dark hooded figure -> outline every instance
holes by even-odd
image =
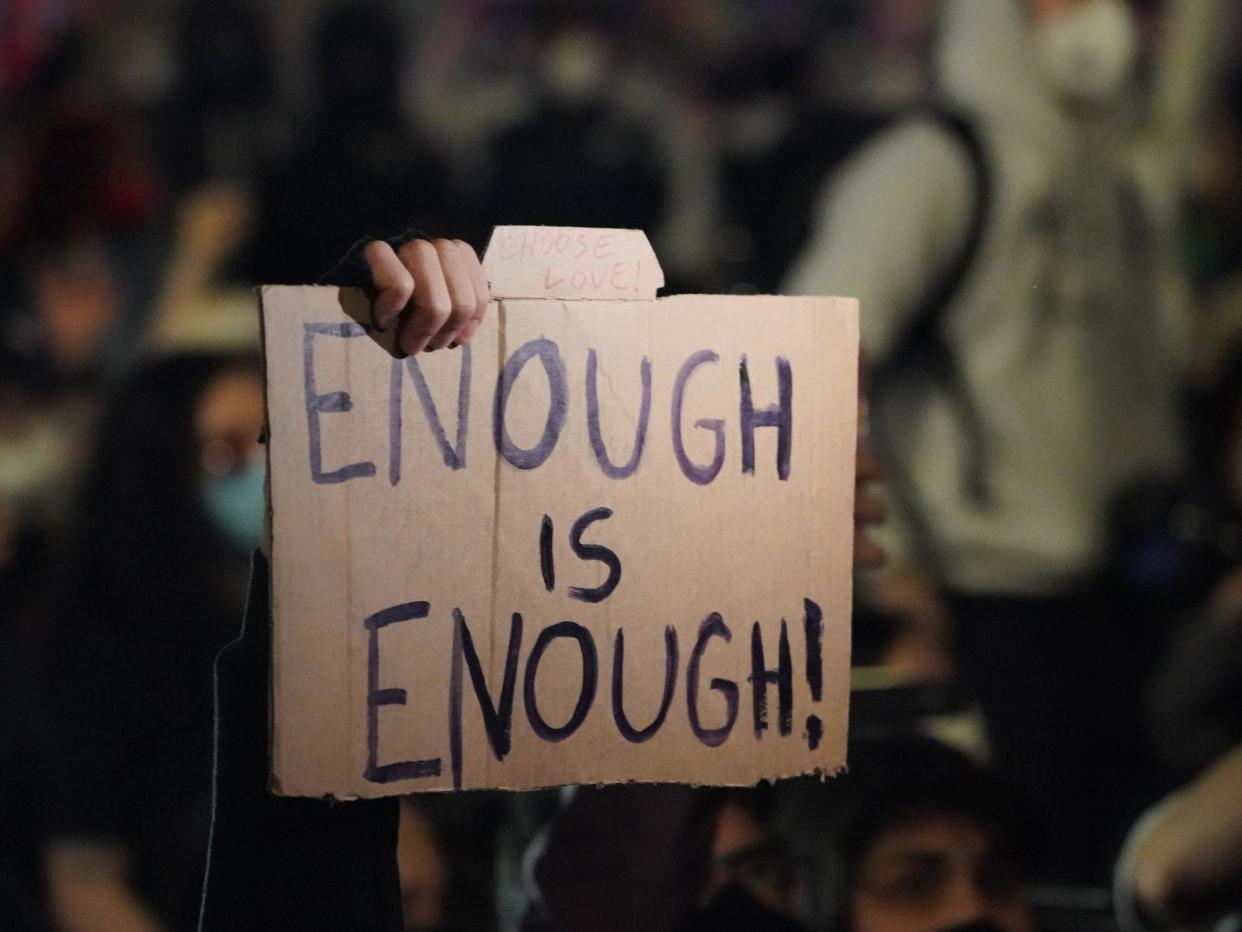
[[[263,517],[262,396],[255,360],[247,356],[185,353],[145,363],[110,399],[83,492],[75,554],[61,575],[63,607],[54,620],[46,666],[41,748],[45,857],[51,905],[61,929],[98,928],[105,918],[154,921],[171,930],[193,928],[207,836],[212,751],[211,668],[216,652],[235,632],[245,593],[249,555],[261,536]]]

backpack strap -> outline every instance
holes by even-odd
[[[987,451],[979,408],[945,333],[946,315],[976,261],[992,212],[993,182],[987,151],[977,126],[967,115],[933,106],[924,114],[953,138],[968,162],[973,192],[971,219],[958,251],[927,290],[919,306],[872,375],[872,397],[877,413],[897,385],[917,373],[926,375],[947,393],[959,421],[966,447],[964,489],[968,499],[983,508],[992,500],[987,480]],[[909,475],[893,454],[891,438],[886,436],[884,417],[877,417],[873,434],[890,470],[890,492],[910,523],[921,557],[936,569],[935,550],[923,508]]]
[[[974,265],[991,212],[993,188],[988,156],[977,128],[971,119],[957,112],[936,108],[928,108],[925,115],[952,137],[968,160],[973,194],[972,212],[966,234],[957,253],[924,295],[922,302],[895,343],[880,371],[897,373],[906,370],[910,363],[920,358],[929,345],[941,340],[941,330],[947,309]]]

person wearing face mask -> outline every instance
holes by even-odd
[[[104,413],[98,445],[83,486],[75,552],[61,578],[68,581],[48,652],[39,754],[44,865],[53,920],[63,929],[192,929],[207,834],[211,743],[211,665],[217,651],[232,636],[245,594],[250,554],[260,541],[264,519],[261,386],[256,356],[243,352],[182,351],[150,359],[118,387]]]
[[[1106,869],[1125,771],[1138,745],[1122,646],[1091,592],[1105,550],[1107,504],[1126,485],[1144,475],[1175,471],[1180,454],[1175,400],[1191,334],[1175,239],[1174,204],[1229,4],[1215,0],[1170,2],[1170,24],[1145,111],[1136,79],[1140,42],[1132,12],[1123,0],[945,0],[936,52],[937,97],[932,109],[894,124],[844,166],[827,187],[816,232],[785,283],[788,294],[841,293],[860,297],[863,347],[873,368],[871,424],[891,467],[895,562],[929,581],[950,609],[955,669],[984,712],[996,765],[1042,807],[1052,827],[1052,871],[1066,879]]]

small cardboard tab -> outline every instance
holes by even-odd
[[[546,298],[569,300],[653,300],[664,283],[663,273],[646,235],[637,230],[535,226],[501,226],[495,228],[482,262],[495,299]]]
[[[272,786],[280,794],[350,798],[461,788],[518,788],[634,781],[739,785],[812,771],[836,772],[846,760],[858,335],[857,302],[847,298],[690,295],[632,301],[503,298],[493,306],[471,342],[458,350],[394,359],[361,323],[362,293],[326,287],[265,287],[261,291],[265,354],[272,575]],[[503,288],[520,290],[521,261],[492,259]]]

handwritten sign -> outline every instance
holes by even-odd
[[[663,277],[644,236],[634,231],[501,227],[484,261],[496,301],[471,344],[459,350],[394,360],[387,335],[371,332],[366,298],[358,291],[320,287],[262,288],[268,408],[273,627],[272,787],[287,795],[369,797],[425,790],[643,781],[738,785],[810,771],[834,772],[843,764],[846,733],[858,311],[850,299],[719,296],[654,297]]]
[[[556,298],[586,300],[653,300],[663,281],[662,273],[647,239],[640,231],[543,227],[499,227],[496,231],[485,259],[494,292],[510,298]]]

